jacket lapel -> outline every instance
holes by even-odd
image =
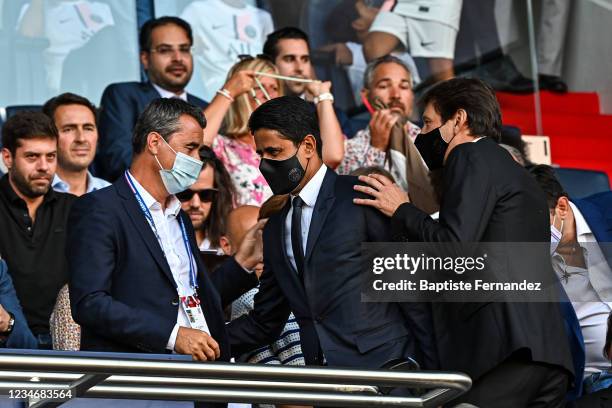
[[[160,244],[155,235],[151,227],[145,217],[133,193],[124,176],[122,176],[115,184],[119,194],[123,199],[123,204],[135,228],[140,235],[154,259],[163,272],[176,288],[177,286]]]
[[[312,254],[315,245],[318,239],[327,217],[335,201],[334,188],[337,175],[334,171],[329,169],[326,173],[314,207],[310,226],[307,241],[306,251],[304,260],[306,264]]]

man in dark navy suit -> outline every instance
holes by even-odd
[[[339,176],[323,164],[321,158],[322,145],[315,112],[310,104],[296,96],[287,96],[270,100],[258,108],[251,116],[249,126],[255,137],[257,151],[262,158],[260,169],[275,195],[289,194],[285,207],[270,217],[264,232],[264,271],[260,279],[260,287],[251,312],[229,323],[228,328],[233,353],[240,354],[264,344],[268,344],[278,337],[292,309],[299,325],[301,344],[306,364],[379,368],[391,359],[414,358],[425,367],[435,368],[437,364],[429,313],[425,305],[414,303],[366,303],[361,301],[361,243],[369,241],[388,241],[389,221],[372,209],[354,205],[353,200],[358,194],[353,190],[357,177]]]
[[[174,194],[187,189],[198,177],[202,164],[198,159],[205,119],[200,109],[180,99],[156,99],[145,110],[135,126],[133,144],[135,155],[131,167],[110,187],[82,196],[75,204],[69,218],[67,253],[70,276],[69,290],[73,317],[82,329],[81,346],[82,350],[125,352],[177,353],[190,355],[197,360],[230,360],[230,351],[223,316],[223,307],[257,284],[257,279],[252,270],[261,259],[261,222],[248,233],[237,254],[225,262],[211,275],[207,274],[201,260],[192,224]]]
[[[173,97],[182,99],[201,108],[207,106],[206,102],[186,92],[185,88],[191,78],[193,70],[193,58],[191,52],[193,41],[192,30],[188,23],[178,17],[163,17],[147,21],[141,29],[139,38],[140,58],[149,78],[149,82],[128,82],[111,84],[105,90],[101,100],[99,125],[100,139],[95,164],[96,175],[110,181],[116,180],[131,163],[132,157],[131,134],[138,117],[152,100],[162,97],[167,98]]]

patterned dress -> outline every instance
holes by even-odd
[[[237,191],[237,202],[238,206],[247,205],[261,206],[268,198],[272,196],[272,192],[265,179],[259,169],[260,158],[255,151],[252,146],[236,139],[218,134],[212,145],[213,150],[222,163],[224,164],[233,181]]]

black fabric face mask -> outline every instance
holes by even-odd
[[[287,194],[294,190],[298,186],[305,174],[305,172],[297,157],[297,150],[294,156],[284,160],[261,159],[259,167],[262,174],[268,183],[274,195],[282,195]]]
[[[444,157],[449,144],[443,140],[440,130],[440,127],[439,127],[427,133],[422,133],[417,136],[414,142],[415,146],[418,150],[430,171],[436,170],[442,168],[444,163]]]

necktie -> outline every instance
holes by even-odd
[[[291,223],[291,240],[293,253],[297,270],[299,275],[302,276],[304,267],[304,257],[302,241],[302,230],[301,226],[302,208],[305,202],[297,195],[292,201],[292,207],[293,209]]]

